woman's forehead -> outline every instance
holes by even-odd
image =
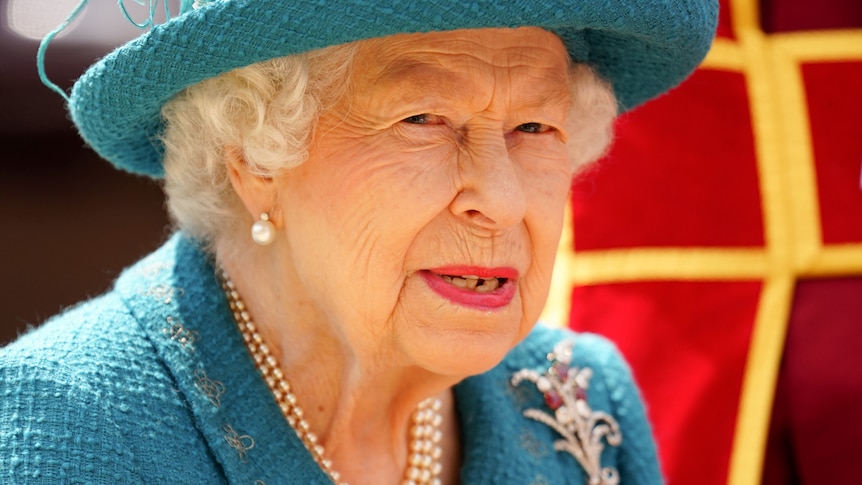
[[[488,29],[469,29],[440,32],[401,34],[359,42],[361,55],[367,56],[377,61],[372,65],[381,65],[402,58],[420,60],[437,56],[454,55],[471,55],[486,61],[500,63],[513,61],[543,63],[569,63],[569,56],[561,39],[551,32],[535,27],[525,27],[513,29],[506,28]]]
[[[565,47],[556,35],[539,28],[484,29],[400,35],[363,41],[358,50],[352,74],[359,83],[367,82],[379,86],[400,86],[411,85],[432,87],[437,86],[461,86],[501,77],[521,77],[537,84],[533,86],[533,91],[558,90],[567,84],[570,61]]]

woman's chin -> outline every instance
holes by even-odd
[[[412,328],[407,332],[411,335],[400,344],[412,362],[435,374],[461,378],[483,373],[497,365],[524,335],[518,322],[507,327],[480,331],[468,328],[460,329],[449,327],[443,329],[431,327]]]
[[[482,373],[496,366],[518,342],[524,338],[535,322],[526,322],[524,318],[522,296],[517,290],[507,297],[506,303],[493,308],[477,306],[475,301],[450,301],[429,288],[421,278],[415,278],[401,296],[398,318],[390,322],[399,349],[409,362],[435,374],[462,378]]]

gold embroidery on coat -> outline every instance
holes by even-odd
[[[143,267],[140,271],[141,274],[148,277],[153,277],[157,275],[169,267],[169,265],[165,262],[156,262]]]
[[[186,350],[194,352],[194,344],[199,340],[199,336],[198,332],[186,328],[179,319],[169,316],[166,319],[170,326],[162,329],[164,334],[174,341],[178,343]]]
[[[239,435],[231,425],[224,425],[223,429],[225,433],[224,437],[229,446],[235,449],[238,453],[240,459],[243,463],[247,463],[247,455],[248,451],[254,448],[255,444],[254,439],[248,435]]]
[[[223,383],[217,380],[210,379],[203,369],[197,369],[194,371],[195,379],[195,385],[210,401],[214,407],[219,408],[220,406],[220,398],[224,393],[226,389]]]
[[[174,298],[184,296],[184,289],[180,288],[176,288],[165,284],[150,287],[145,294],[165,304],[170,304]]]

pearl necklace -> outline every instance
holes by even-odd
[[[248,350],[288,423],[319,466],[336,485],[348,485],[340,479],[340,473],[334,469],[331,460],[325,458],[325,450],[314,433],[310,431],[310,427],[296,398],[278,363],[252,321],[245,305],[231,280],[225,271],[221,270],[222,287]],[[421,402],[411,416],[410,440],[408,463],[402,485],[417,485],[421,484],[440,485],[442,481],[438,477],[442,469],[441,459],[442,451],[440,444],[442,437],[440,426],[442,422],[441,401],[435,398],[430,398]]]

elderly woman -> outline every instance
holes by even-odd
[[[113,483],[262,484],[531,483],[650,484],[662,481],[639,394],[620,355],[602,338],[535,326],[547,295],[572,175],[606,150],[618,106],[626,109],[679,83],[704,54],[714,29],[715,5],[692,0],[637,2],[612,6],[579,1],[397,4],[224,0],[200,5],[104,58],[77,82],[70,100],[71,115],[89,144],[120,168],[165,179],[168,206],[179,230],[163,247],[123,273],[110,293],[69,310],[0,352],[0,481],[7,483]]]

